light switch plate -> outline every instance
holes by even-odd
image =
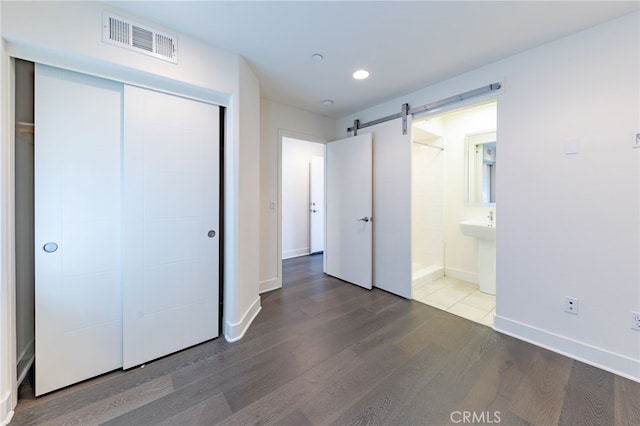
[[[580,152],[580,140],[577,138],[569,138],[565,139],[565,153],[566,155],[577,154]]]

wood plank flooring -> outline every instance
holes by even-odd
[[[128,371],[117,371],[35,399],[29,379],[21,386],[19,402],[11,425],[215,425],[275,424],[280,425],[444,425],[448,424],[561,425],[640,425],[640,384],[493,331],[487,327],[414,301],[406,300],[376,289],[369,291],[322,274],[322,255],[285,260],[283,270],[283,288],[262,295],[262,310],[242,340],[230,344],[221,337]]]

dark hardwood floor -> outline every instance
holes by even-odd
[[[311,256],[284,261],[284,288],[262,295],[262,310],[242,340],[231,344],[219,338],[128,371],[117,371],[35,399],[29,381],[23,383],[12,425],[50,424],[167,425],[250,425],[254,424],[303,425],[443,425],[447,424],[562,425],[640,425],[640,384],[498,333],[492,329],[414,301],[406,300],[376,289],[368,291],[322,274],[322,256]]]

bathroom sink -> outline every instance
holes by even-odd
[[[495,240],[496,230],[495,224],[491,224],[491,223],[487,221],[475,220],[468,220],[459,223],[460,228],[462,233],[467,236],[476,238],[484,240]]]

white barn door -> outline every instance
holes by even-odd
[[[37,64],[35,70],[35,151],[34,155],[35,227],[35,293],[36,317],[35,394],[39,395],[118,368],[122,367],[121,254],[121,118],[122,84]]]
[[[402,135],[401,118],[367,127],[368,133],[328,143],[326,158],[326,230],[325,273],[370,289],[376,287],[406,298],[411,298],[411,153],[412,143],[410,134]],[[361,220],[371,216],[372,220],[367,223]]]
[[[374,268],[373,286],[406,298],[411,298],[412,271],[411,258],[411,187],[412,147],[411,134],[402,135],[402,118],[392,120],[369,127],[373,135],[373,167],[375,171],[373,179],[374,196],[373,211],[374,220],[373,224],[374,244],[373,258]]]
[[[128,368],[202,342],[218,336],[219,257],[219,108],[213,105],[125,85],[124,147],[124,367]]]

